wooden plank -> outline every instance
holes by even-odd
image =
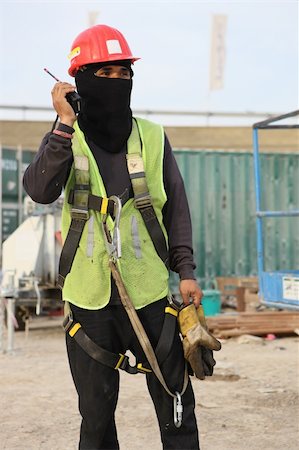
[[[225,314],[206,318],[209,329],[218,337],[224,337],[235,336],[243,334],[265,335],[270,333],[277,334],[281,334],[294,333],[294,330],[299,329],[299,313],[291,311],[264,311],[262,312],[250,313],[243,312],[238,314],[230,315]]]
[[[267,328],[262,329],[264,330],[259,330],[252,328],[241,329],[219,330],[215,330],[213,333],[216,337],[220,338],[224,338],[238,336],[245,334],[249,334],[259,336],[263,336],[269,334],[273,334],[277,335],[282,334],[295,334],[295,329],[287,327],[288,328],[274,328],[271,327]]]
[[[237,286],[236,290],[237,308],[236,308],[238,312],[244,312],[246,308],[245,301],[245,287],[241,286]]]

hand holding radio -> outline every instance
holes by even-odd
[[[53,105],[59,117],[61,122],[72,127],[76,119],[76,115],[71,105],[67,100],[66,96],[69,94],[74,92],[75,88],[69,83],[57,82],[51,92],[52,96]]]
[[[76,115],[80,112],[80,97],[75,90],[75,86],[71,85],[70,83],[62,82],[58,79],[46,69],[44,69],[48,74],[54,78],[57,82],[54,86],[51,92],[52,96],[53,105],[59,117],[61,122],[72,127],[76,119]]]

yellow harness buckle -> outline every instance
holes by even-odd
[[[69,334],[72,338],[76,333],[81,327],[81,324],[79,323],[75,323],[69,331]]]
[[[138,363],[137,366],[138,371],[142,373],[149,373],[153,371],[150,369],[148,369],[142,366],[142,363]]]
[[[122,354],[118,354],[120,355],[120,357],[115,367],[113,368],[116,370],[120,367],[125,357],[126,356]]]
[[[165,313],[168,313],[174,315],[176,318],[178,315],[178,311],[173,308],[169,306],[165,307]]]
[[[102,200],[101,206],[100,213],[105,215],[106,213],[107,215],[108,205],[108,198],[105,198],[105,196]]]

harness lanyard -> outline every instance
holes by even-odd
[[[188,384],[188,377],[187,364],[185,370],[182,391],[173,393],[169,390],[159,366],[157,359],[151,344],[126,289],[117,266],[117,261],[120,256],[120,248],[121,246],[119,233],[117,232],[118,222],[116,224],[112,239],[105,221],[103,224],[104,237],[109,258],[109,265],[114,280],[118,289],[121,301],[127,313],[133,328],[140,344],[153,371],[163,387],[166,391],[174,400],[174,422],[176,427],[180,427],[182,423],[182,417],[183,407],[181,401],[181,397],[184,393]],[[121,202],[116,203],[115,217],[117,217],[119,222],[121,211]]]

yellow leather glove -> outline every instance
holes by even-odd
[[[181,333],[183,337],[183,346],[185,358],[189,363],[196,377],[202,379],[213,374],[213,369],[216,363],[213,357],[213,350],[219,351],[221,348],[221,344],[208,330],[206,323],[202,306],[200,304],[197,311],[193,303],[182,309],[179,313],[178,319]]]

